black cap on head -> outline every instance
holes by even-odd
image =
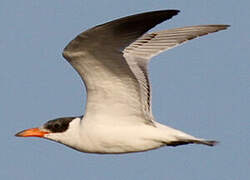
[[[76,118],[77,117],[65,117],[63,118],[59,118],[52,120],[49,121],[43,125],[43,129],[44,128],[48,130],[53,133],[57,133],[66,131],[68,129],[69,125],[69,124],[72,120]]]

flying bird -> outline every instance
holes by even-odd
[[[71,64],[81,77],[86,87],[87,96],[86,109],[84,116],[70,117],[64,117],[51,120],[47,122],[40,127],[28,129],[17,133],[16,136],[23,137],[39,137],[55,141],[63,144],[81,152],[105,154],[113,154],[146,151],[165,146],[175,146],[187,144],[201,144],[210,146],[214,146],[217,142],[213,140],[209,140],[198,138],[178,130],[159,123],[155,119],[152,112],[151,97],[151,88],[148,73],[148,64],[151,58],[167,50],[175,47],[183,43],[200,36],[226,29],[230,25],[201,25],[185,27],[149,33],[146,32],[158,24],[171,18],[179,13],[179,10],[160,10],[133,15],[122,18],[100,25],[96,26],[81,33],[66,46],[63,52],[63,57]]]

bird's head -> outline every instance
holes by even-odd
[[[71,146],[73,137],[76,136],[79,125],[81,118],[82,117],[65,117],[63,118],[59,118],[51,120],[47,122],[40,127],[33,128],[27,129],[17,133],[15,136],[22,137],[37,137],[49,139],[58,142],[62,143],[66,145]]]

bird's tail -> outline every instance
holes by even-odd
[[[169,146],[176,146],[188,144],[201,144],[209,146],[214,146],[219,143],[217,142],[219,141],[212,140],[196,139],[187,139],[183,140],[178,140],[170,142],[167,142],[166,145]]]
[[[202,144],[210,146],[214,146],[220,142],[213,140],[199,140],[195,142],[194,140],[194,143],[198,144]]]
[[[188,144],[201,144],[209,146],[214,146],[219,143],[218,142],[218,141],[213,140],[209,140],[195,137],[179,130],[166,126],[156,122],[156,126],[160,129],[163,130],[164,134],[163,141],[167,146],[176,146]]]

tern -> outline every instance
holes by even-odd
[[[151,88],[148,73],[148,69],[147,65],[152,57],[160,53],[175,47],[183,43],[200,36],[226,29],[229,25],[218,24],[214,25],[198,25],[148,33],[146,32],[158,24],[171,18],[179,13],[179,10],[159,10],[129,16],[96,26],[81,33],[66,46],[63,52],[63,56],[74,68],[78,72],[86,87],[87,97],[86,108],[84,116],[72,117],[64,117],[51,120],[42,125],[41,127],[28,129],[17,133],[16,136],[23,137],[38,137],[47,139],[61,143],[74,149],[82,152],[104,154],[114,154],[138,152],[150,150],[165,146],[175,146],[187,144],[201,144],[211,146],[215,145],[217,141],[198,138],[173,128],[166,126],[155,121],[152,111],[151,100]]]

